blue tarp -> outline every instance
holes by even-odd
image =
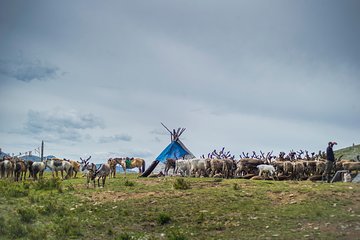
[[[180,144],[175,141],[173,141],[166,147],[156,159],[157,160],[163,163],[165,162],[167,158],[177,159],[181,158],[186,155],[189,154]]]

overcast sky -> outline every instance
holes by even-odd
[[[285,152],[302,149],[312,151],[325,150],[328,140],[338,141],[337,149],[360,143],[360,1],[303,0],[195,1],[134,1],[36,1],[0,0],[0,146],[4,152],[17,153],[32,150],[45,140],[45,154],[77,160],[92,155],[95,162],[105,162],[109,157],[124,156],[143,157],[150,164],[170,142],[170,136],[160,123],[166,124],[170,129],[182,127],[187,128],[181,139],[196,157],[224,147],[238,158],[240,152],[263,151]]]

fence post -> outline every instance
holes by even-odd
[[[44,145],[44,141],[42,141],[41,148],[41,161],[43,161],[43,155]]]

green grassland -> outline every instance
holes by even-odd
[[[357,156],[359,156],[360,154],[360,143],[359,145],[355,145],[341,149],[334,151],[336,159],[337,158],[340,158],[338,157],[343,156],[342,159],[348,159],[357,160]]]
[[[259,181],[239,179],[184,178],[173,177],[157,178],[138,178],[136,174],[121,175],[109,180],[104,188],[87,188],[84,177],[62,181],[57,179],[52,180],[48,172],[44,181],[36,182],[28,181],[17,183],[2,179],[0,181],[0,239],[204,239],[357,239],[360,235],[360,184],[346,183],[336,183],[330,184],[319,182],[301,181]]]

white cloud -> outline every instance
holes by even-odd
[[[104,128],[104,124],[102,119],[97,117],[90,113],[81,113],[75,110],[67,110],[59,108],[56,108],[49,111],[38,111],[30,110],[27,116],[27,120],[25,124],[24,131],[35,136],[40,137],[44,139],[56,140],[63,141],[61,140],[72,141],[82,141],[85,137],[89,138],[89,135],[85,134],[83,130],[98,128]]]
[[[99,138],[99,143],[109,143],[122,141],[126,142],[130,142],[132,139],[133,138],[129,135],[125,134],[117,134],[112,136],[107,136],[103,137],[105,136]]]

